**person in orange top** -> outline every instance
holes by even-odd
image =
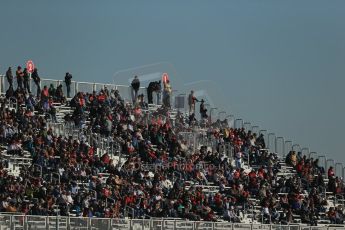
[[[79,99],[79,104],[82,109],[85,105],[85,100],[82,94],[80,94],[79,98],[78,101]]]

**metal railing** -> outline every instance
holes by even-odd
[[[198,229],[213,230],[225,230],[229,229],[236,230],[252,230],[256,229],[279,230],[329,230],[344,229],[343,225],[318,226],[294,225],[285,225],[242,223],[218,222],[196,221],[188,221],[181,219],[158,218],[142,219],[95,218],[79,217],[51,216],[40,216],[18,215],[0,214],[0,229],[21,229],[25,230],[36,229],[43,229],[47,230],[54,229],[68,230],[73,229],[88,229],[92,230],[96,229],[109,230],[123,230],[127,229],[134,230],[147,230],[151,229],[172,230],[178,230],[187,229],[194,230]]]
[[[101,83],[82,82],[76,81],[72,81],[70,87],[70,96],[74,96],[78,92],[92,93],[94,91],[98,92],[99,91],[106,88],[110,91],[111,90],[118,90],[121,96],[125,102],[132,102],[133,96],[132,87],[128,85],[120,85]],[[40,85],[39,85],[41,90],[45,86],[50,87],[52,84],[56,89],[59,85],[63,85],[62,86],[63,93],[66,97],[67,93],[67,88],[64,80],[58,80],[46,78],[41,78]],[[0,75],[0,94],[4,95],[9,87],[7,80],[5,79],[5,75]],[[173,108],[175,105],[175,100],[177,96],[181,97],[182,95],[184,98],[186,101],[186,94],[181,94],[181,93],[177,95],[177,90],[173,90],[172,94],[170,96],[170,103]],[[37,86],[31,78],[29,84],[30,90],[35,96],[37,91]],[[139,92],[138,90],[138,95],[144,95],[147,101],[147,87],[140,87]],[[14,79],[13,84],[14,89],[18,88],[17,87],[17,83]],[[185,107],[186,110],[186,104]]]

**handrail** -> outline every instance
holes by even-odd
[[[334,167],[335,173],[335,175],[338,176],[337,173],[338,175],[338,167],[336,166],[340,166],[342,170],[343,168],[343,164],[338,162],[334,164],[336,165]],[[342,172],[341,172],[340,176],[343,177]]]
[[[268,133],[267,138],[267,146],[270,150],[274,149],[272,150],[276,151],[276,145],[275,147],[276,143],[276,140],[275,142],[276,137],[275,133]],[[274,143],[274,148],[271,148],[271,144],[270,137],[273,136],[274,138],[274,142],[273,145]]]
[[[251,122],[244,122],[243,125],[244,129],[247,131],[251,131]]]
[[[310,152],[310,151],[308,147],[305,147],[301,149],[301,153],[303,154],[306,149],[307,152],[308,157]]]
[[[293,142],[290,140],[286,140],[284,144],[284,154],[288,154],[292,149]],[[287,150],[286,148],[288,147],[288,143],[290,143],[290,146],[291,148]]]
[[[256,135],[259,130],[259,126],[255,125],[253,127],[252,125],[251,131],[252,129],[252,133],[256,133]],[[256,129],[257,132],[253,131]]]
[[[301,148],[299,144],[294,144],[292,147],[292,151],[295,151],[295,147],[298,147],[299,151],[301,151]]]
[[[326,162],[326,169],[324,170],[328,170],[329,169],[331,165],[330,166],[329,162],[332,162],[332,168],[334,166],[335,162],[333,159],[327,159]]]
[[[324,159],[324,162],[323,167],[326,172],[327,168],[327,160],[326,156],[322,155],[316,156],[319,158],[317,158],[320,163],[320,159]]]
[[[278,153],[278,140],[281,140],[282,146],[282,150],[281,148],[282,152],[279,154],[283,154],[281,155],[285,156],[285,142],[284,137],[276,137],[276,141],[275,139],[276,143],[275,144],[276,148],[275,152]]]
[[[208,229],[220,230],[221,229],[285,229],[289,230],[296,229],[313,229],[315,228],[305,225],[293,224],[289,225],[254,223],[237,223],[221,222],[199,221],[191,221],[178,218],[161,218],[143,219],[133,218],[129,219],[121,218],[105,218],[83,217],[55,216],[38,216],[18,214],[10,215],[12,214],[0,214],[0,217],[7,217],[6,221],[2,222],[2,227],[5,229],[11,229],[15,226],[18,228],[22,228],[26,229],[29,225],[29,229],[36,229],[44,227],[60,229],[60,223],[68,224],[67,229],[76,229],[82,228],[78,225],[81,223],[88,223],[84,228],[101,229],[105,228],[98,225],[98,223],[102,223],[102,226],[108,226],[112,229],[133,229],[134,224],[136,229],[146,229],[149,225],[151,229],[154,223],[157,229],[165,229],[164,225],[169,225],[169,229],[177,230],[180,229],[187,229],[203,228],[204,225]],[[345,225],[333,224],[327,224],[323,225],[320,225],[316,228],[322,230],[333,229],[343,229]],[[53,225],[49,226],[49,221],[54,221]],[[134,217],[134,209],[130,207],[131,211]],[[62,230],[66,228],[65,226],[61,226]]]
[[[309,155],[309,159],[317,157],[318,156],[317,152],[310,152]],[[314,156],[315,154],[315,157]]]
[[[235,119],[235,120],[234,124],[235,128],[243,128],[243,119],[239,118]],[[237,122],[240,122],[240,127],[237,127]]]

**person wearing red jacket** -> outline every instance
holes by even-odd
[[[335,175],[333,167],[331,166],[328,170],[328,178],[333,178]]]

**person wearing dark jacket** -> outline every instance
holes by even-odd
[[[148,104],[153,104],[153,92],[157,92],[157,93],[161,91],[161,81],[153,81],[155,82],[150,82],[148,87],[147,88]],[[159,104],[159,103],[158,99],[159,100],[157,97],[157,104]]]
[[[207,111],[206,107],[205,106],[203,98],[201,101],[200,108],[200,114],[202,119],[206,119],[208,118]]]
[[[37,68],[35,68],[31,76],[34,81],[35,84],[37,89],[37,97],[39,97],[41,92],[40,81],[41,81],[39,75],[38,76],[38,72]]]
[[[138,92],[140,88],[140,82],[137,76],[135,76],[131,84],[132,88],[132,95],[133,105],[137,100]]]
[[[18,66],[17,69],[16,73],[17,83],[17,88],[18,88],[22,89],[23,87],[23,78],[24,74],[23,74],[21,66]]]
[[[27,68],[24,68],[23,75],[24,85],[24,89],[27,93],[31,93],[30,88],[29,82],[30,78],[29,72],[28,72]]]
[[[67,92],[67,97],[70,98],[70,93],[71,89],[70,88],[72,81],[72,76],[71,74],[67,72],[65,76],[65,81]]]
[[[13,76],[11,67],[10,66],[6,72],[6,78],[9,84],[9,88],[13,88]]]

